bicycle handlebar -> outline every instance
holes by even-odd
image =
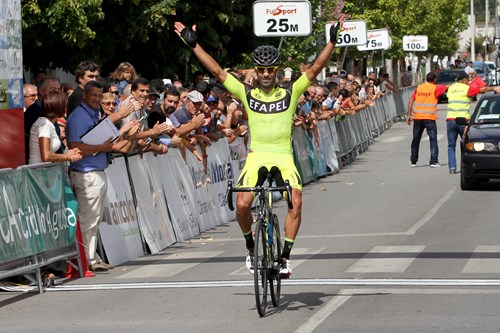
[[[282,192],[286,191],[287,195],[286,198],[289,209],[293,209],[292,198],[292,189],[290,185],[288,180],[285,181],[285,186],[273,187],[267,187],[261,186],[249,187],[233,188],[232,181],[228,181],[227,194],[226,196],[229,209],[234,212],[234,207],[232,197],[232,192],[253,192],[262,193],[267,191],[270,192],[278,192],[276,191]]]

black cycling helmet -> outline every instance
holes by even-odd
[[[255,65],[262,66],[274,66],[280,64],[280,51],[275,47],[271,45],[264,45],[256,48],[253,53],[253,60]]]

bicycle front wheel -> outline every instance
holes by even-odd
[[[281,290],[281,278],[279,273],[282,248],[280,235],[280,231],[278,218],[274,213],[272,221],[272,239],[271,254],[273,266],[270,270],[269,282],[270,288],[270,292],[272,303],[275,307],[279,305],[280,294]]]
[[[267,246],[267,239],[266,234],[267,232],[263,226],[263,221],[259,220],[256,225],[255,232],[255,237],[254,260],[253,264],[254,268],[254,283],[256,304],[258,313],[261,317],[265,315],[267,304],[268,271]]]

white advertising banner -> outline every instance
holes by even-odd
[[[232,180],[234,185],[235,181],[229,146],[226,139],[213,143],[208,149],[208,174],[210,181],[210,185],[212,188],[212,192],[216,199],[216,203],[218,206],[221,221],[229,221],[235,219],[235,212],[229,210],[226,197],[227,191],[227,184],[228,180]]]
[[[320,121],[318,124],[318,130],[320,135],[320,139],[321,153],[325,161],[330,173],[338,173],[340,168],[339,169],[339,164],[337,156],[335,150],[334,141],[329,126],[328,122],[324,121]]]
[[[137,201],[137,209],[142,233],[153,254],[158,252],[175,242],[176,238],[169,218],[164,194],[159,177],[163,177],[153,153],[145,153],[142,159],[139,155],[129,157],[129,166]]]
[[[124,158],[116,158],[112,164],[107,168],[106,172],[108,179],[107,201],[102,222],[99,227],[102,241],[109,262],[113,265],[119,265],[139,257],[143,255],[143,247],[135,208],[132,193],[130,188],[127,170]]]
[[[186,158],[189,171],[191,175],[192,181],[190,189],[194,193],[195,207],[199,217],[199,224],[201,232],[205,231],[227,221],[222,221],[219,208],[216,202],[216,198],[212,190],[211,181],[206,172],[203,163],[201,163],[195,158],[193,154],[188,151],[186,154]],[[215,154],[211,151],[211,147],[207,147],[207,154]],[[199,149],[200,155],[202,154]]]
[[[164,190],[168,207],[175,232],[179,241],[185,241],[194,237],[200,233],[199,220],[199,216],[196,210],[191,176],[189,173],[188,168],[181,155],[179,149],[169,149],[167,154],[158,158],[162,176],[160,180]],[[186,154],[191,154],[187,150]]]

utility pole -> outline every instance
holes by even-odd
[[[472,35],[471,40],[471,50],[470,59],[468,60],[475,61],[475,42],[476,28],[474,11],[473,4],[473,0],[470,0],[470,5],[471,17],[469,23],[470,21]]]
[[[488,61],[488,46],[487,48],[488,42],[489,22],[489,0],[485,0],[485,33],[484,37],[485,37],[484,43],[485,47],[483,61]]]

